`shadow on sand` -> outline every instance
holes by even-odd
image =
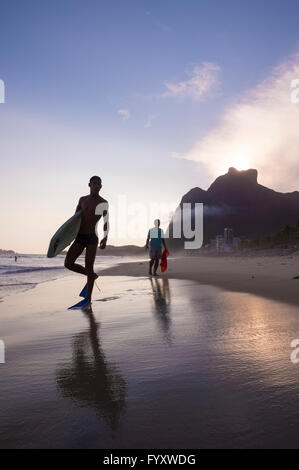
[[[90,308],[89,312],[83,312],[89,322],[89,329],[73,337],[73,353],[71,363],[64,365],[57,373],[57,385],[63,396],[72,398],[80,405],[91,407],[95,409],[99,417],[103,418],[114,434],[118,430],[122,414],[125,408],[127,384],[116,365],[108,362],[101,347],[98,331],[100,326],[95,320],[92,310]]]

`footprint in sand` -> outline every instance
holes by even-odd
[[[102,299],[98,299],[97,301],[101,301],[104,302],[112,300],[118,299],[121,297],[119,296],[113,296],[111,297],[107,297]]]

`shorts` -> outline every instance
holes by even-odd
[[[76,238],[75,241],[85,247],[88,245],[97,245],[98,243],[98,239],[97,235],[93,233],[91,234],[81,234],[79,233]]]
[[[151,246],[149,250],[149,256],[151,260],[157,259],[161,259],[162,253],[162,248],[158,248],[158,247]]]

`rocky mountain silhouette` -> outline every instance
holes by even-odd
[[[195,203],[204,203],[204,223],[203,227],[204,237],[204,243],[207,243],[218,234],[223,234],[225,226],[232,228],[235,236],[253,239],[269,235],[282,229],[286,224],[295,225],[299,219],[299,192],[283,193],[277,192],[258,183],[258,172],[254,169],[240,171],[230,167],[228,173],[217,178],[207,190],[196,187],[183,196],[174,216],[178,215],[181,211],[184,203],[190,203],[193,210]],[[173,218],[168,228],[170,236],[169,245],[172,249],[183,247],[184,236],[180,239],[173,239]],[[194,227],[194,213],[192,219],[192,227]]]

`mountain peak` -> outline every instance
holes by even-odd
[[[258,173],[256,169],[240,170],[240,171],[235,168],[231,167],[227,173],[217,178],[207,191],[210,196],[218,200],[225,201],[232,203],[236,200],[242,201],[247,203],[252,197],[255,191],[259,186],[257,180]]]
[[[258,183],[257,181],[258,173],[256,169],[238,170],[234,167],[230,167],[227,173],[223,175],[218,177],[210,187],[207,191],[212,193],[217,192],[230,191],[234,190],[243,192],[245,187],[252,187],[252,185],[257,185]]]
[[[206,191],[198,187],[194,187],[186,193],[183,197],[181,201],[181,203],[187,203],[196,201],[200,201],[204,202],[205,200]]]
[[[298,218],[299,192],[287,193],[280,193],[257,183],[258,171],[254,169],[241,170],[231,167],[226,174],[219,176],[206,191],[199,188],[193,188],[183,196],[179,209],[182,210],[182,203],[187,202],[194,204],[198,202],[205,204],[203,229],[204,233],[204,240],[208,241],[217,235],[223,233],[224,227],[232,227],[235,235],[255,239],[279,231],[285,225],[296,225]],[[179,241],[172,245],[182,247]],[[170,223],[170,231],[173,226],[173,222]]]
[[[240,177],[245,179],[253,183],[257,184],[258,171],[256,169],[240,170],[235,169],[237,168],[231,167],[230,167],[228,171],[227,175],[235,177]]]

